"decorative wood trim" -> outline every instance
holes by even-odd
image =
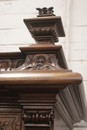
[[[54,54],[36,54],[34,55],[28,55],[27,54],[26,59],[24,63],[25,64],[23,64],[16,69],[17,70],[62,70],[62,69],[59,65],[58,67],[58,62],[56,58],[56,55]]]
[[[23,64],[24,63],[24,59],[18,59],[14,60],[13,58],[12,60],[10,59],[5,60],[7,59],[3,60],[0,60],[0,71],[11,71],[17,68]]]
[[[38,72],[40,71],[33,72],[35,71],[28,71],[30,72],[26,71],[20,72],[21,71],[14,72],[15,71],[11,72],[1,72],[0,75],[0,85],[22,85],[20,84],[25,85],[32,85],[28,87],[31,88],[31,87],[35,88],[39,88],[39,89],[41,88],[42,89],[44,85],[46,90],[46,88],[48,88],[53,89],[52,88],[56,90],[65,88],[67,85],[72,84],[80,84],[82,82],[82,78],[80,74],[78,73],[67,72],[51,71],[46,71]],[[51,88],[50,87],[49,85],[51,85]],[[41,84],[42,86],[42,87],[40,86]],[[36,86],[37,85],[39,86]],[[53,85],[55,86],[52,86]]]
[[[25,48],[20,48],[22,52],[22,53],[19,54],[21,55],[14,53],[8,53],[7,52],[6,57],[5,56],[5,54],[3,52],[1,56],[3,57],[0,57],[5,59],[3,59],[1,59],[0,62],[0,71],[10,71],[15,69],[18,68],[17,70],[21,70],[20,69],[22,70],[27,69],[28,65],[30,70],[34,68],[35,68],[36,65],[32,65],[32,61],[33,63],[35,58],[37,64],[37,58],[41,58],[42,56],[42,60],[44,57],[45,61],[44,62],[46,62],[46,66],[45,63],[44,64],[45,66],[44,67],[40,66],[42,67],[37,66],[36,69],[37,71],[38,69],[37,67],[46,69],[51,70],[49,69],[53,70],[52,69],[54,70],[58,68],[59,69],[63,70],[63,68],[65,69],[67,68],[67,64],[66,64],[62,49],[62,47],[60,46],[56,46],[56,47],[53,45],[48,46],[44,46],[38,45],[38,47],[35,47],[36,48],[35,51],[34,51],[34,47],[32,46],[28,47],[29,48],[23,47]],[[54,60],[51,60],[52,62],[53,63],[49,62],[49,58],[52,57],[50,58]],[[28,53],[26,57],[27,58],[24,58],[26,54],[27,53]],[[41,52],[41,50],[45,51],[45,53],[43,52]],[[31,52],[32,54],[28,54]],[[21,56],[23,57],[21,60]],[[48,48],[47,50],[45,49]],[[10,59],[6,59],[7,58],[8,58]],[[22,63],[25,62],[24,64]],[[62,54],[61,52],[62,50]],[[33,51],[34,53],[33,55]],[[23,56],[22,54],[23,52]],[[20,59],[19,57],[20,55]],[[20,65],[19,63],[20,61]],[[54,63],[54,67],[53,65]],[[38,51],[40,52],[37,52]]]
[[[3,113],[1,113],[1,107],[0,109],[0,130],[6,130],[4,129],[9,130],[9,129],[12,130],[22,130],[22,126],[21,113],[18,113],[16,108],[16,110],[14,113],[14,108],[11,112],[11,110],[9,111],[6,107]],[[3,108],[4,108],[4,107],[3,106]]]
[[[42,17],[51,16],[56,16],[53,14],[54,10],[53,12],[53,7],[49,7],[49,8],[44,7],[42,8],[36,8],[39,12],[39,13],[38,17]]]
[[[34,124],[35,125],[36,124],[41,125],[39,124],[44,124],[45,127],[45,125],[49,125],[49,126],[54,124],[54,113],[51,109],[51,111],[42,112],[44,111],[41,112],[40,110],[38,111],[34,112],[36,111],[26,112],[22,113],[22,119],[23,119],[25,124],[27,124],[27,123],[31,125]]]
[[[24,122],[26,130],[27,128],[31,128],[30,129],[34,127],[34,129],[38,129],[37,128],[39,129],[39,127],[42,129],[46,129],[53,130],[54,124],[54,117],[55,119],[54,112],[54,105],[56,101],[56,94],[49,93],[51,94],[45,93],[30,93],[30,95],[27,91],[26,93],[20,94],[20,100],[18,100],[18,101],[22,107],[23,109],[22,114],[22,118]]]
[[[48,54],[56,54],[56,56],[58,60],[60,66],[65,69],[69,69],[68,68],[65,56],[61,45],[53,45],[49,44],[49,45],[45,43],[46,44],[42,44],[38,45],[40,44],[35,44],[28,47],[21,47],[18,49],[22,50],[20,51],[26,54],[45,54],[43,53]]]
[[[61,17],[53,16],[53,12],[52,8],[46,8],[40,9],[39,7],[39,16],[43,14],[40,13],[45,13],[46,17],[41,17],[30,19],[24,20],[25,23],[31,33],[31,34],[40,45],[34,45],[27,47],[20,47],[21,53],[0,53],[0,95],[0,129],[13,130],[27,130],[31,129],[35,130],[39,129],[44,130],[54,130],[55,112],[55,108],[68,127],[72,129],[75,123],[83,120],[87,120],[87,106],[85,100],[83,86],[82,81],[82,77],[79,73],[75,73],[68,69],[62,47],[60,46],[50,45],[57,41],[59,36],[65,36],[64,30],[62,24]],[[49,10],[51,11],[50,16],[48,18]],[[10,121],[11,119],[11,123],[9,123]],[[10,126],[7,124],[11,124]]]
[[[2,52],[4,53],[0,53],[0,60],[2,60],[7,59],[5,60],[10,59],[19,59],[17,58],[21,59],[19,58],[25,58],[25,55],[20,52],[7,52],[9,53],[5,52],[6,53]]]

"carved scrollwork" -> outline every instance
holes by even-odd
[[[17,68],[23,64],[24,63],[24,59],[19,59],[13,60],[9,59],[7,60],[0,60],[0,71],[11,71],[16,68]]]
[[[11,60],[0,60],[0,71],[7,71],[11,70],[11,63],[12,65]]]
[[[55,54],[34,54],[30,55],[27,55],[25,60],[23,59],[9,60],[0,60],[0,71],[11,71],[16,70],[14,71],[18,70],[17,71],[23,70],[27,70],[31,71],[32,70],[63,70],[63,68],[62,68],[58,65],[58,61]]]
[[[0,120],[0,130],[6,130],[6,126],[8,125],[8,122],[4,122],[3,124]]]
[[[19,67],[15,70],[56,70],[61,69],[59,70],[63,69],[58,65],[58,60],[57,62],[56,55],[54,54],[37,54],[33,55],[27,55],[26,59],[24,63],[25,64],[23,64]]]
[[[50,8],[43,7],[45,8],[36,8],[39,12],[39,13],[38,17],[49,16],[54,16],[53,11],[54,13],[53,8],[54,7],[48,7]]]
[[[14,117],[14,114],[12,118],[11,116],[13,115],[10,114],[11,115],[6,115],[2,117],[1,115],[0,120],[0,130],[21,130],[22,124],[21,116],[19,116],[15,115]],[[6,116],[7,116],[7,117],[6,118]]]

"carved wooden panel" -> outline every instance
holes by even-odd
[[[8,59],[5,60],[5,59],[1,60],[0,61],[0,71],[10,71],[18,67],[22,64],[24,63],[24,59],[18,59],[14,60]]]
[[[56,56],[55,54],[37,54],[33,55],[27,55],[26,59],[24,63],[24,64],[17,68],[17,70],[54,70],[59,69],[59,68]]]
[[[21,114],[17,113],[11,113],[11,111],[8,112],[10,113],[0,113],[0,130],[23,130],[22,119],[21,118]]]
[[[6,71],[21,70],[63,70],[63,68],[61,68],[58,64],[58,60],[56,56],[56,54],[34,54],[30,55],[27,55],[25,61],[24,59],[10,60],[12,59],[6,60],[0,60],[0,71]]]

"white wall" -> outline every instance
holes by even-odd
[[[84,82],[84,86],[86,98],[87,98],[87,0],[70,0],[69,3],[69,19],[68,36],[69,36],[68,39],[69,47],[68,51],[69,57],[68,55],[69,66],[73,71],[81,73],[83,77]]]
[[[87,99],[87,0],[70,0],[68,4],[69,4],[69,10],[68,17],[69,15],[68,24],[68,51],[67,49],[68,53],[68,57],[69,69],[70,67],[73,71],[78,72],[82,74],[84,83],[84,87],[86,99]],[[87,123],[85,122],[80,122],[82,123],[77,123],[77,124],[73,130],[87,130]]]

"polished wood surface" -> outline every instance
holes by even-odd
[[[17,71],[13,72],[15,71],[11,72],[1,72],[0,75],[0,85],[6,85],[6,84],[10,85],[58,85],[58,89],[61,89],[61,86],[59,85],[63,85],[66,86],[64,85],[75,84],[80,84],[82,81],[82,76],[78,73],[67,72],[59,71],[58,72],[56,71],[52,72],[54,71],[47,71],[49,72],[45,71],[46,72],[42,71],[43,72],[36,71],[38,72],[30,71],[32,72],[28,71],[30,72],[26,71],[20,72],[21,71],[15,72]],[[47,88],[49,87],[50,89],[50,86],[46,86]],[[55,86],[53,86],[53,89],[55,89]],[[40,86],[39,90],[42,87]],[[28,86],[30,87],[32,86]]]

